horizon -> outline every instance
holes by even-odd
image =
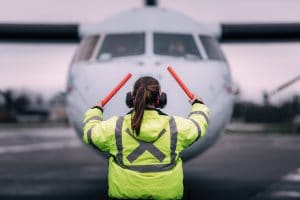
[[[240,87],[242,98],[256,102],[262,102],[262,95],[264,91],[271,91],[286,81],[300,73],[300,60],[297,52],[300,52],[300,42],[289,42],[287,43],[256,43],[222,44],[221,46],[229,62],[234,82]],[[1,68],[0,79],[1,90],[9,88],[23,89],[27,88],[42,92],[46,96],[65,90],[67,73],[69,64],[76,49],[76,45],[70,44],[13,44],[0,43],[0,64]],[[0,9],[0,22],[76,22],[93,23],[101,21],[108,17],[123,11],[142,6],[143,0],[118,1],[114,0],[109,2],[97,0],[93,0],[88,2],[81,0],[74,2],[70,0],[62,1],[56,4],[50,0],[29,0],[20,2],[16,0],[4,2]],[[224,2],[212,1],[202,1],[190,0],[186,1],[172,0],[159,1],[159,6],[178,11],[191,17],[200,23],[201,21],[208,22],[300,22],[300,14],[298,10],[300,2],[272,0],[241,2],[237,0],[232,0]],[[299,81],[290,87],[271,98],[271,102],[277,103],[294,94],[300,94]]]

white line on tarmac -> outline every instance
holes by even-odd
[[[300,182],[300,174],[296,174],[292,173],[294,174],[289,174],[283,178],[285,179],[283,180],[295,182]]]
[[[79,140],[75,139],[67,141],[52,142],[35,144],[17,145],[5,147],[0,147],[0,154],[16,153],[29,152],[45,150],[61,149],[66,148],[72,148],[77,147],[82,145],[82,144]]]
[[[297,198],[297,200],[300,196],[300,192],[294,191],[276,191],[272,193],[271,194],[272,197],[281,198]]]
[[[21,131],[15,132],[17,131],[12,131],[8,132],[0,131],[0,139],[13,138],[21,136],[31,137],[48,138],[77,138],[77,136],[75,132],[67,130],[67,131],[62,130],[56,131],[58,130],[53,131],[45,130],[33,130],[27,131]]]
[[[300,168],[298,168],[298,169],[284,176],[283,176],[281,180],[271,185],[264,191],[255,196],[253,199],[280,199],[300,199]],[[292,187],[291,185],[292,182]]]

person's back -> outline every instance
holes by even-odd
[[[200,137],[204,135],[207,127],[208,108],[201,101],[195,101],[192,107],[191,113],[188,119],[177,117],[168,116],[155,108],[160,106],[160,88],[158,82],[154,79],[150,77],[143,77],[136,82],[132,96],[131,104],[134,107],[132,111],[123,117],[113,117],[105,121],[101,121],[102,117],[102,109],[96,108],[88,110],[85,115],[84,135],[83,140],[96,148],[110,153],[108,181],[109,183],[109,195],[111,198],[128,199],[181,199],[183,195],[183,181],[182,162],[180,156],[180,152],[192,144]]]

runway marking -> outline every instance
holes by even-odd
[[[33,129],[31,130],[20,130],[10,131],[5,131],[1,130],[0,133],[0,139],[14,138],[17,137],[21,136],[25,137],[29,137],[52,138],[76,138],[76,136],[75,132],[67,130],[59,131],[44,130],[42,131],[39,129]]]
[[[271,196],[277,198],[281,198],[285,197],[292,198],[299,198],[300,196],[300,192],[294,191],[276,191],[272,193],[271,192]]]
[[[75,139],[67,141],[52,142],[33,144],[20,145],[8,146],[7,147],[1,146],[0,149],[0,154],[15,153],[31,152],[35,151],[46,150],[60,149],[67,148],[72,148],[77,147],[82,145],[82,144],[79,139]]]
[[[285,179],[283,180],[290,181],[299,182],[300,180],[300,174],[289,174],[283,178]]]
[[[298,168],[298,169],[282,177],[281,180],[273,184],[267,188],[264,192],[260,193],[253,198],[253,200],[262,199],[300,199],[300,168]]]

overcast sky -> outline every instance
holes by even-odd
[[[43,91],[48,95],[56,91],[63,91],[65,87],[68,66],[77,45],[33,44],[1,44],[0,46],[0,89],[13,88],[30,88],[34,90]],[[282,83],[300,74],[300,43],[281,43],[279,44],[227,44],[222,46],[229,61],[234,79],[241,89],[244,98],[259,101],[263,90],[271,91]],[[142,0],[40,0],[0,0],[0,22],[62,22],[97,23],[108,17],[123,11],[144,5]],[[200,22],[300,22],[300,1],[294,0],[253,0],[249,1],[233,0],[220,1],[216,0],[160,0],[159,5],[166,8],[176,10],[190,16]],[[279,101],[286,98],[293,93],[300,94],[300,81],[274,97],[273,101]]]

